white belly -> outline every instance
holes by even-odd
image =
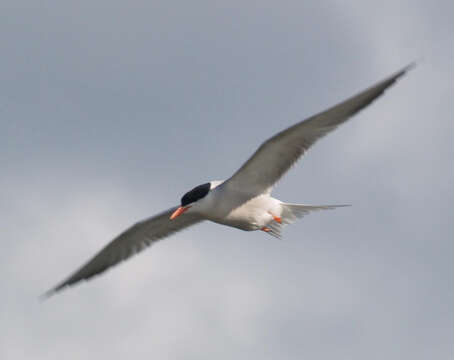
[[[271,197],[267,194],[265,194],[252,199],[237,207],[228,209],[227,206],[229,201],[219,202],[224,204],[224,208],[219,211],[213,211],[206,217],[211,221],[249,231],[257,230],[274,221],[273,216],[280,217],[282,212],[281,203],[279,200]]]

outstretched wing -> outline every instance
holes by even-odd
[[[226,181],[223,186],[233,190],[253,197],[268,191],[313,144],[319,139],[335,129],[351,117],[374,101],[389,87],[415,65],[412,64],[354,96],[329,109],[300,122],[279,133],[266,141],[256,151],[231,178]]]
[[[173,220],[169,219],[171,215],[178,207],[174,207],[152,217],[137,223],[119,235],[83,266],[68,278],[44,294],[45,297],[50,296],[65,287],[76,283],[82,280],[87,280],[94,276],[99,274],[111,267],[139,252],[157,241],[203,220],[199,215],[189,213],[177,218]]]

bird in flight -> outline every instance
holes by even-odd
[[[137,253],[159,240],[179,231],[206,220],[248,231],[260,230],[280,239],[282,227],[314,211],[337,208],[344,205],[310,205],[285,203],[271,196],[273,186],[314,143],[370,104],[381,95],[415,64],[411,64],[354,96],[326,110],[297,123],[266,140],[246,162],[226,181],[211,181],[196,187],[186,193],[181,199],[181,204],[135,224],[114,239],[78,270],[62,282],[43,295],[47,297],[70,285],[89,279]]]

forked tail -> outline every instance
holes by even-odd
[[[281,216],[283,224],[290,224],[308,214],[314,211],[336,209],[334,208],[350,206],[351,205],[309,205],[299,204],[281,203],[282,208],[283,210]]]
[[[340,207],[351,206],[349,205],[311,205],[297,204],[281,203],[282,211],[280,221],[273,221],[267,224],[266,228],[267,228],[266,232],[270,235],[277,238],[281,238],[281,234],[282,226],[290,224],[308,214],[313,211],[334,209]]]

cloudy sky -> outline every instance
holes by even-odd
[[[0,359],[9,359],[229,359],[452,359],[454,355],[454,282],[452,206],[454,202],[453,135],[453,3],[448,1],[252,1],[33,1],[3,0],[0,5],[0,208],[1,226],[0,277]],[[207,222],[163,241],[93,281],[67,290],[43,303],[36,297],[68,275],[122,230],[138,220],[177,204],[183,192],[207,180],[228,178],[263,140],[280,130],[351,95],[416,59],[420,64],[372,106],[318,144],[278,185],[273,195],[285,201],[312,203],[352,203],[352,207],[312,215],[285,229],[282,242],[260,232],[248,233]]]

